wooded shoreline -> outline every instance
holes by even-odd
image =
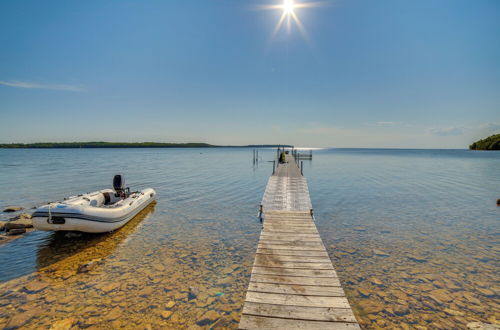
[[[0,144],[0,148],[9,149],[37,149],[60,148],[139,148],[236,148],[245,147],[260,148],[287,147],[293,147],[288,145],[254,145],[232,146],[213,145],[205,143],[169,143],[147,142],[135,142],[131,143],[125,142],[42,142],[40,143],[22,143]]]

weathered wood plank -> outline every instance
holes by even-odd
[[[301,237],[295,236],[297,237],[289,236],[284,236],[270,235],[262,236],[261,234],[260,240],[263,241],[284,242],[294,242],[298,241],[307,242],[313,242],[323,244],[322,240],[319,236],[313,237],[315,236],[309,237]]]
[[[283,276],[272,274],[259,274],[253,273],[251,276],[251,282],[267,283],[284,284],[308,285],[319,286],[341,286],[340,280],[336,277],[321,277],[323,278],[296,276]]]
[[[281,284],[250,282],[248,289],[248,291],[271,293],[291,294],[324,296],[339,297],[344,297],[345,295],[344,291],[341,287],[337,286],[317,286],[303,285]]]
[[[302,217],[294,216],[271,216],[267,215],[264,217],[265,221],[292,221],[303,222],[301,221],[308,222],[313,222],[313,220],[310,215],[300,216]]]
[[[242,314],[246,315],[263,316],[292,319],[325,321],[338,322],[357,322],[350,308],[334,308],[314,307],[292,306],[278,305],[247,302],[244,306]]]
[[[284,246],[293,246],[314,247],[320,247],[324,249],[324,244],[320,241],[304,241],[299,239],[295,240],[275,240],[269,239],[265,238],[267,239],[262,239],[261,238],[260,243],[264,244],[268,244]]]
[[[321,263],[326,262],[330,263],[330,258],[326,256],[290,256],[286,255],[270,254],[256,254],[256,259],[261,259],[277,261],[276,260],[287,262],[285,261],[292,262],[310,262],[314,263],[318,262]]]
[[[332,297],[318,296],[300,295],[296,295],[273,293],[268,293],[248,291],[246,297],[246,301],[258,303],[263,303],[284,305],[293,306],[318,307],[346,308],[350,307],[346,297]]]
[[[337,275],[333,270],[324,270],[302,269],[276,268],[264,267],[258,266],[253,266],[252,273],[258,274],[281,275],[303,276],[308,277],[329,277]]]
[[[239,329],[318,329],[316,330],[325,329],[344,329],[342,330],[360,329],[359,325],[355,323],[329,322],[325,321],[296,320],[292,319],[279,318],[256,316],[244,314],[240,321]]]
[[[279,216],[270,215],[266,213],[263,218],[267,221],[299,221],[314,222],[312,217],[310,216],[312,215],[296,216],[291,216],[287,215]]]
[[[274,211],[270,211],[266,212],[266,215],[283,216],[310,216],[310,211],[300,211],[282,210],[276,210]]]
[[[326,250],[322,246],[318,247],[314,246],[309,246],[305,247],[303,246],[285,245],[275,244],[259,243],[258,248],[276,249],[291,250],[299,250],[318,251],[322,251]]]
[[[254,262],[254,266],[264,267],[281,268],[299,269],[324,270],[333,270],[333,266],[332,266],[331,262],[325,263],[326,262],[320,263],[315,263],[311,262],[307,263],[301,262],[290,262],[275,260],[258,259],[256,258]]]
[[[312,226],[316,226],[314,223],[310,222],[300,221],[288,222],[282,221],[268,220],[264,220],[263,223],[264,226],[269,225],[282,225],[286,224],[288,226],[305,226],[303,225]]]
[[[265,228],[266,233],[273,234],[314,234],[319,235],[317,229],[292,229],[279,227],[277,228],[276,228],[269,227]]]
[[[298,229],[302,229],[306,228],[311,229],[316,229],[316,226],[313,224],[302,223],[298,223],[294,224],[295,223],[277,222],[264,222],[264,230],[268,227],[280,227]]]
[[[307,249],[310,247],[316,247],[324,249],[324,245],[320,242],[316,241],[307,241],[295,240],[296,241],[287,240],[289,241],[264,239],[259,242],[262,244],[273,245],[286,246],[305,247],[303,248]]]
[[[320,251],[299,250],[299,251],[270,248],[259,248],[258,246],[257,253],[258,254],[270,254],[274,255],[293,256],[316,256],[314,257],[320,256],[324,256],[328,257],[326,250]]]
[[[306,239],[308,238],[321,239],[321,237],[317,234],[307,234],[303,233],[287,234],[280,234],[270,233],[266,231],[262,231],[260,235],[261,238],[270,238],[275,237],[273,238],[279,239],[284,238],[282,239],[298,238],[302,238]]]

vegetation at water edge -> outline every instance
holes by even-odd
[[[490,136],[486,138],[475,142],[469,146],[469,149],[474,150],[500,150],[500,134],[496,134]]]

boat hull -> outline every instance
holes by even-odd
[[[135,200],[129,205],[113,212],[115,210],[99,210],[84,208],[79,211],[72,209],[61,209],[56,207],[50,213],[50,217],[45,209],[35,212],[32,219],[34,228],[38,230],[47,231],[77,231],[89,233],[102,233],[114,231],[127,223],[146,207],[154,201],[156,194],[153,189],[149,188],[142,191],[140,197]]]

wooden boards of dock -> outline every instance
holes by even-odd
[[[289,162],[279,165],[274,175],[270,177],[262,203],[264,215],[263,229],[261,233],[241,318],[239,329],[360,329],[358,325],[314,222],[306,179],[301,174],[292,158],[288,155]]]

